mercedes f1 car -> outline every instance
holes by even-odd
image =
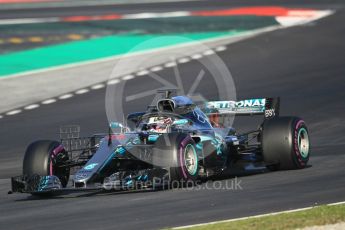
[[[305,168],[309,158],[309,143],[308,130],[304,121],[296,117],[279,117],[279,98],[264,98],[235,101],[210,101],[198,106],[188,96],[172,96],[168,90],[155,106],[149,106],[147,111],[129,114],[127,119],[135,124],[135,128],[129,129],[125,124],[110,121],[108,133],[100,134],[89,137],[63,139],[59,141],[44,140],[36,141],[29,145],[26,151],[23,162],[23,175],[12,178],[12,192],[22,192],[40,195],[50,193],[75,190],[104,189],[118,190],[137,189],[154,189],[174,183],[182,184],[188,182],[195,183],[211,177],[220,176],[226,169],[239,169],[244,171],[264,167],[269,170],[284,170]],[[224,126],[221,121],[223,116],[233,116],[236,115],[263,115],[263,121],[257,130],[245,133],[237,133],[234,128]]]

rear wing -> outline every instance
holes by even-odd
[[[267,98],[249,99],[238,101],[211,101],[207,102],[204,111],[208,115],[264,115],[267,119],[275,116],[279,116],[280,104],[280,98],[278,97],[276,98]]]

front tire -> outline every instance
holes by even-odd
[[[264,122],[262,130],[262,150],[265,163],[270,170],[284,170],[305,168],[308,162],[310,153],[310,142],[307,128],[305,123],[302,119],[295,117],[275,117]]]
[[[153,154],[153,165],[156,166],[168,169],[170,174],[169,185],[180,185],[183,183],[190,183],[195,184],[197,180],[199,173],[199,169],[198,154],[196,149],[194,140],[187,134],[181,133],[171,133],[162,135],[156,142]]]
[[[63,166],[69,158],[67,153],[59,142],[55,141],[45,140],[39,140],[41,141],[36,141],[30,144],[27,149],[24,157],[23,166],[23,174],[29,177],[34,175],[45,176],[54,175],[58,177],[63,187],[66,187],[69,179],[70,171],[69,167]]]

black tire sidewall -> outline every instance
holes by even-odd
[[[23,164],[23,175],[30,177],[30,176],[37,175],[42,176],[46,176],[50,175],[50,164],[54,162],[52,159],[53,150],[61,146],[61,143],[57,141],[47,140],[40,140],[34,142],[29,145],[25,153]],[[59,177],[63,187],[67,185],[69,174],[69,169],[67,178],[63,179],[61,175],[54,175]],[[62,153],[67,154],[63,148],[59,153],[55,153],[57,154]],[[52,165],[54,171],[54,164],[53,166]]]
[[[197,169],[195,175],[191,175],[188,171],[185,165],[185,150],[188,145],[193,146],[195,152],[196,151],[194,139],[188,134],[182,133],[167,133],[169,134],[164,134],[157,140],[155,148],[153,155],[153,165],[156,166],[165,168],[169,170],[170,178],[170,183],[175,183],[180,185],[182,181],[183,182],[195,182],[198,177],[199,167],[199,163],[197,160]]]
[[[307,157],[303,158],[300,152],[298,144],[298,134],[301,129],[304,128],[308,135],[308,130],[304,121],[297,117],[277,117],[265,121],[263,125],[262,136],[262,149],[264,160],[269,169],[273,170],[284,169],[296,169],[305,168],[309,159],[310,150]]]

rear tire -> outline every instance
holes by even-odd
[[[30,144],[27,149],[24,157],[23,166],[23,175],[30,176],[38,175],[41,176],[55,175],[59,178],[62,186],[66,188],[69,178],[70,172],[68,167],[62,167],[65,162],[69,159],[67,153],[64,149],[59,142],[55,141],[45,140],[39,140],[41,141],[36,141]]]
[[[309,159],[310,150],[310,145],[307,127],[302,119],[295,117],[275,117],[264,122],[262,133],[262,149],[263,155],[267,168],[273,171],[278,170],[300,169],[306,167]]]

